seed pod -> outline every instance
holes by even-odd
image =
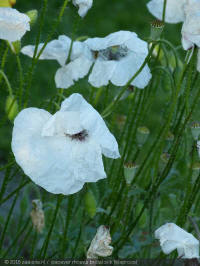
[[[191,132],[194,139],[194,140],[198,140],[198,138],[200,134],[200,123],[198,122],[193,122],[190,127],[191,127]]]
[[[34,199],[36,200],[32,200],[32,210],[30,214],[32,221],[34,227],[38,233],[41,233],[44,227],[45,223],[45,218],[44,213],[42,209],[42,202],[38,199]]]
[[[91,218],[93,218],[95,216],[97,209],[97,205],[96,200],[93,193],[92,192],[88,190],[85,195],[84,199],[85,209],[90,217]]]
[[[130,163],[125,163],[124,166],[124,174],[127,186],[128,184],[129,186],[132,182],[134,178],[136,173],[139,166],[134,163],[132,163],[128,162]]]
[[[13,121],[16,116],[18,113],[18,105],[17,101],[13,95],[9,95],[11,96],[8,96],[6,100],[5,111],[7,115],[9,120],[12,121]]]
[[[33,26],[37,20],[38,16],[38,11],[34,9],[35,10],[31,10],[27,12],[26,11],[26,15],[30,18],[30,25]]]
[[[87,252],[87,259],[98,259],[98,256],[102,257],[106,257],[111,255],[113,251],[113,247],[111,245],[110,247],[111,239],[111,238],[109,230],[106,226],[102,225],[97,229],[97,232],[91,243],[89,248]]]
[[[153,20],[155,21],[151,22],[151,32],[150,36],[152,40],[156,40],[160,39],[160,37],[162,33],[164,28],[164,24],[163,22],[158,20]]]
[[[147,127],[143,126],[144,127],[139,127],[137,128],[137,132],[136,136],[137,142],[139,147],[143,146],[147,139],[150,133],[149,129]]]

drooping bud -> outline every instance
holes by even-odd
[[[127,162],[129,163],[125,163],[124,166],[124,174],[127,186],[128,184],[129,186],[132,182],[136,174],[137,170],[139,166],[140,165],[136,165],[138,164]]]
[[[45,218],[44,213],[42,209],[42,202],[38,199],[34,199],[36,200],[32,200],[32,210],[30,214],[32,221],[33,225],[35,229],[38,233],[41,233],[44,227],[45,223]]]
[[[150,36],[152,40],[156,40],[160,39],[160,37],[164,28],[164,23],[162,21],[158,20],[153,20],[155,21],[151,22],[151,31]]]
[[[91,217],[89,218],[93,218],[95,216],[97,209],[97,205],[96,200],[93,193],[89,190],[88,190],[85,195],[84,197],[84,201],[85,209],[88,214]]]
[[[31,11],[26,12],[26,14],[30,19],[30,25],[33,26],[37,20],[38,16],[38,12],[35,8],[34,10],[29,10]]]
[[[103,225],[101,225],[97,230],[97,232],[91,243],[89,248],[87,252],[87,259],[98,259],[99,255],[101,257],[106,257],[111,255],[113,251],[113,247],[111,245],[110,247],[111,239],[109,228]]]
[[[147,127],[143,126],[144,127],[139,127],[137,128],[137,132],[136,136],[137,142],[139,147],[143,146],[147,139],[150,133],[149,129]]]
[[[191,132],[194,139],[194,140],[198,140],[198,138],[200,134],[200,123],[198,122],[192,122],[191,127]]]
[[[6,100],[5,111],[9,120],[11,121],[15,120],[14,119],[18,113],[18,104],[16,99],[13,95],[9,95]]]

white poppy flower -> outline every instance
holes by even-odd
[[[166,8],[165,21],[169,23],[176,23],[183,22],[185,17],[184,10],[184,5],[187,0],[167,0]],[[162,20],[163,9],[164,5],[164,0],[151,0],[147,5],[147,7],[150,13],[157,18],[157,19]]]
[[[73,43],[70,58],[70,62],[66,65],[66,60],[68,59],[71,43],[71,39],[64,35],[60,35],[58,40],[53,40],[47,44],[39,59],[57,60],[61,66],[57,71],[55,75],[55,82],[57,88],[68,88],[74,84],[74,82],[81,78],[82,78],[88,74],[90,68],[93,63],[93,58],[92,54],[87,45],[82,42],[76,41]],[[29,45],[22,48],[21,52],[26,55],[33,57],[35,46],[33,45]],[[39,53],[44,43],[40,43],[38,49],[38,53]]]
[[[60,110],[53,115],[43,109],[33,108],[28,108],[21,111],[15,118],[12,139],[12,150],[15,156],[17,162],[28,176],[36,183],[48,191],[56,194],[61,193],[66,195],[75,193],[83,188],[84,182],[95,182],[106,177],[102,160],[102,154],[110,158],[119,158],[119,154],[117,142],[106,126],[104,121],[96,110],[89,104],[84,99],[80,94],[75,93],[63,101]]]
[[[22,13],[21,13],[15,9],[11,8],[1,7],[0,10],[0,39],[6,40],[10,42],[14,42],[21,39],[26,32],[30,30],[30,24],[29,26],[30,19],[28,16]]]
[[[87,259],[98,259],[99,255],[101,257],[106,257],[111,255],[113,251],[113,247],[111,245],[110,247],[111,239],[111,238],[109,230],[106,226],[102,225],[97,229],[97,232],[94,238],[91,243],[89,248],[87,252]]]
[[[195,45],[198,45],[196,46],[200,47],[200,1],[198,0],[187,0],[187,4],[185,6],[185,12],[186,16],[182,29],[182,44],[184,49],[187,50],[191,48]]]
[[[148,54],[148,48],[146,42],[138,38],[136,33],[127,31],[120,31],[111,34],[104,38],[88,38],[85,42],[93,53],[96,58],[94,66],[91,73],[89,77],[89,82],[95,87],[107,86],[110,80],[114,85],[119,86],[124,86],[133,76],[141,66],[145,59]],[[148,83],[151,78],[150,68],[146,65],[137,77],[133,80],[131,84],[139,88],[144,88]]]
[[[165,254],[168,254],[177,249],[179,258],[180,257],[189,259],[194,258],[199,258],[199,241],[191,234],[187,232],[175,224],[173,223],[166,223],[166,224],[162,226],[155,231],[155,237],[160,240],[160,244],[162,249]]]
[[[82,17],[83,17],[87,14],[88,10],[92,7],[93,3],[93,0],[73,0],[73,3],[74,5],[79,7],[78,14]]]

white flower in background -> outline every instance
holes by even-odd
[[[89,82],[95,87],[107,86],[110,80],[114,85],[119,86],[124,86],[133,76],[142,65],[148,53],[148,48],[146,42],[138,38],[136,33],[127,31],[120,31],[111,34],[104,38],[88,38],[85,42],[93,53],[96,60],[95,61],[94,66],[91,73],[89,77]],[[146,65],[137,77],[133,81],[131,84],[139,88],[144,88],[148,83],[151,78],[150,68]]]
[[[93,3],[93,0],[73,0],[73,3],[74,5],[79,7],[78,14],[82,17],[83,17],[87,14],[88,10],[92,7]]]
[[[196,46],[200,47],[200,1],[198,0],[187,0],[187,4],[185,6],[185,12],[186,16],[182,29],[182,44],[184,49],[187,50],[191,48],[195,45],[198,45]]]
[[[176,23],[183,22],[185,17],[184,10],[184,5],[187,0],[167,0],[166,8],[165,21],[169,23]],[[162,20],[163,9],[164,5],[164,0],[151,0],[147,5],[147,7],[150,13],[157,18],[157,19]]]
[[[11,8],[1,7],[0,10],[0,39],[6,40],[10,42],[14,42],[21,39],[26,32],[30,30],[30,26],[29,24],[30,20],[28,16],[22,13],[21,13],[15,9]]]
[[[106,257],[111,255],[113,251],[113,247],[111,245],[110,247],[111,239],[111,238],[109,230],[106,226],[102,225],[97,229],[97,232],[94,238],[91,243],[89,248],[87,252],[87,259],[98,259],[99,255],[101,257]]]
[[[162,249],[165,254],[168,254],[177,249],[179,257],[184,258],[190,259],[195,258],[199,258],[199,241],[191,234],[187,232],[175,224],[173,223],[166,223],[166,224],[162,226],[155,231],[155,237],[160,240],[160,244]]]
[[[102,154],[110,158],[116,158],[120,157],[118,149],[118,145],[114,137],[110,132],[100,114],[89,104],[84,99],[80,94],[75,93],[61,103],[61,109],[53,115],[43,109],[33,108],[28,108],[21,111],[15,118],[12,139],[12,150],[15,156],[17,163],[21,166],[24,171],[34,182],[48,191],[56,194],[61,193],[66,195],[75,193],[83,188],[84,182],[95,182],[106,177],[102,160]]]
[[[71,43],[71,39],[64,35],[60,35],[58,40],[53,40],[47,44],[39,59],[57,60],[61,66],[57,71],[55,75],[56,88],[68,88],[73,85],[75,81],[87,75],[91,66],[93,62],[93,58],[92,54],[87,45],[82,42],[77,41],[73,42],[72,47],[70,58],[70,62],[66,64],[66,59],[67,61],[69,55]],[[33,57],[35,46],[33,45],[29,45],[22,48],[21,52],[26,55]],[[39,45],[38,54],[41,49],[44,43],[40,43]]]

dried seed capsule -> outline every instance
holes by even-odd
[[[164,27],[164,23],[162,21],[158,20],[153,20],[155,21],[151,22],[151,31],[150,36],[152,40],[156,40],[160,39],[160,37],[163,31]]]

